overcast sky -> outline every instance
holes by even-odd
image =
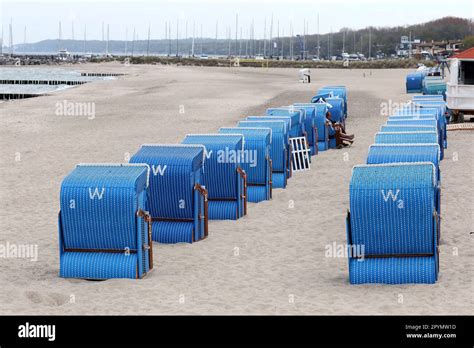
[[[390,26],[415,24],[446,16],[474,17],[474,0],[464,0],[441,1],[435,0],[299,0],[136,0],[46,0],[0,0],[0,17],[6,44],[8,39],[8,25],[12,18],[14,43],[23,43],[25,25],[27,42],[35,42],[45,39],[58,38],[59,21],[61,21],[63,39],[70,39],[72,35],[72,23],[74,23],[75,39],[82,39],[84,35],[84,27],[87,26],[87,39],[102,39],[102,22],[110,26],[110,39],[125,39],[128,28],[128,39],[131,39],[134,25],[139,39],[146,39],[149,22],[151,26],[151,39],[165,38],[165,21],[171,21],[172,37],[176,37],[176,23],[179,18],[179,36],[184,37],[186,33],[186,22],[188,27],[187,34],[191,37],[195,22],[196,36],[200,35],[202,24],[204,37],[215,37],[217,20],[219,38],[226,38],[227,27],[231,27],[231,35],[235,38],[235,29],[236,13],[239,17],[238,24],[239,37],[241,26],[243,35],[247,38],[250,24],[254,19],[256,37],[263,37],[265,17],[267,21],[267,37],[270,30],[271,17],[273,12],[273,36],[277,35],[278,20],[281,33],[288,35],[291,21],[293,25],[295,34],[302,33],[304,20],[308,21],[308,30],[310,34],[317,32],[317,18],[319,13],[319,33],[339,30],[342,26],[357,29],[369,26]]]

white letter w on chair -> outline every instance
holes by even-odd
[[[167,168],[167,165],[164,165],[163,167],[160,165],[157,166],[153,165],[152,166],[152,171],[154,175],[155,176],[159,174],[162,176],[163,176]]]
[[[99,194],[99,189],[100,188],[96,187],[93,192],[91,187],[89,187],[89,193],[90,199],[95,199],[96,195],[99,200],[102,199],[103,195],[105,191],[105,189],[103,186],[101,191]]]
[[[398,195],[400,191],[401,190],[397,189],[395,195],[393,194],[392,190],[388,190],[386,196],[384,190],[381,190],[382,195],[385,202],[386,202],[391,198],[394,202],[398,199]]]

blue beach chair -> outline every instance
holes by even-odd
[[[440,116],[444,115],[446,112],[447,108],[447,104],[445,101],[441,100],[417,100],[412,102],[416,107],[425,108],[435,108],[440,110]]]
[[[436,189],[435,166],[430,162],[419,163],[397,163],[354,166],[350,186],[350,210],[347,217],[347,236],[349,247],[349,276],[351,284],[380,283],[384,284],[435,283],[438,277],[439,259],[437,236],[438,232],[438,220],[435,202],[437,194]]]
[[[399,109],[394,112],[394,115],[406,116],[407,115],[415,116],[424,115],[431,115],[436,118],[438,119],[441,115],[441,108],[435,107],[421,107],[417,106],[414,104],[410,105],[408,105],[403,107]]]
[[[242,167],[247,175],[247,201],[255,203],[271,199],[272,195],[272,165],[270,155],[270,151],[272,135],[272,130],[269,128],[255,128],[233,127],[219,128],[219,133],[224,134],[242,134],[244,137],[244,151],[254,153],[253,157],[256,161],[243,161]]]
[[[415,115],[409,114],[411,115],[390,115],[388,119],[391,120],[401,120],[420,119],[436,119],[434,115],[430,114],[426,115],[420,114],[422,115]]]
[[[319,93],[315,95],[311,98],[311,103],[324,102],[325,99],[328,98],[333,97],[333,93],[331,92],[325,92],[323,93]]]
[[[444,146],[445,141],[446,125],[443,119],[434,114],[434,112],[424,112],[420,111],[413,113],[402,112],[394,115],[389,116],[388,120],[416,120],[433,119],[437,120],[437,126],[439,133],[441,142],[440,145]],[[427,109],[423,111],[428,111]]]
[[[420,131],[418,132],[378,132],[375,136],[375,144],[431,144],[438,144],[438,136],[437,132],[426,132]]]
[[[208,202],[209,219],[214,220],[236,220],[245,215],[247,210],[246,187],[246,175],[241,166],[244,154],[244,137],[240,134],[187,134],[182,144],[200,144],[205,146],[206,150],[205,154],[206,158],[202,182],[208,193]]]
[[[69,174],[64,179],[61,185],[60,200],[60,210],[58,220],[59,230],[60,276],[66,278],[97,279],[124,278],[143,278],[153,267],[150,216],[146,210],[149,175],[149,166],[142,164],[135,165],[125,164],[80,164]]]
[[[406,93],[421,93],[423,89],[423,86],[424,74],[420,73],[411,73],[406,76]]]
[[[440,144],[440,151],[441,151],[440,155],[441,161],[444,157],[444,143],[442,134],[442,130],[439,129],[439,124],[436,120],[432,119],[426,119],[404,118],[389,118],[387,122],[386,126],[398,126],[396,127],[405,126],[409,126],[413,127],[420,126],[436,127],[436,135],[437,139],[436,143]],[[425,133],[421,128],[419,131],[422,138],[426,137]],[[425,141],[419,141],[420,143]],[[404,132],[406,131],[401,131]]]
[[[398,126],[402,125],[413,126],[419,125],[417,126],[430,126],[434,127],[438,129],[438,125],[437,120],[433,118],[431,119],[418,119],[414,118],[408,119],[401,119],[393,118],[387,121],[387,125],[393,125]]]
[[[343,109],[343,113],[344,119],[347,118],[348,112],[347,91],[346,87],[344,86],[336,86],[331,85],[329,86],[325,86],[318,90],[318,95],[323,95],[330,92],[331,96],[329,97],[338,97],[342,99],[343,99],[343,105],[344,105]]]
[[[147,163],[150,167],[150,181],[148,202],[147,206],[152,218],[152,228],[153,240],[160,243],[178,243],[183,242],[190,243],[205,239],[208,235],[208,198],[207,190],[202,186],[203,178],[204,152],[204,145],[188,145],[178,144],[174,145],[164,144],[144,144],[130,160],[131,163]]]
[[[291,117],[291,122],[290,137],[298,137],[305,136],[304,119],[305,115],[303,110],[299,109],[295,109],[294,107],[281,107],[277,108],[270,108],[266,110],[266,116],[287,116]]]
[[[381,132],[410,132],[425,131],[438,132],[437,127],[432,126],[414,125],[413,126],[407,125],[382,125],[380,129]]]
[[[367,164],[405,163],[432,162],[436,169],[436,177],[438,183],[440,180],[439,168],[440,160],[440,148],[438,144],[372,144],[369,148],[367,159]]]
[[[447,83],[441,78],[443,77],[435,76],[433,77],[426,77],[424,78],[422,91],[423,95],[439,95],[443,97],[445,97],[447,88]]]
[[[444,100],[443,96],[435,94],[436,95],[417,95],[412,97],[412,99],[414,102],[421,101],[439,101],[443,102]]]
[[[440,146],[437,144],[372,144],[369,148],[367,160],[367,164],[407,163],[431,162],[435,166],[436,172],[436,193],[435,204],[438,217],[440,220],[441,212],[441,183],[440,160]],[[438,245],[440,240],[440,236],[438,233]],[[437,232],[440,233],[440,227]],[[440,221],[437,222],[440,226]]]
[[[337,97],[330,97],[323,100],[328,104],[328,110],[331,114],[331,120],[335,122],[338,122],[344,125],[345,125],[344,106],[344,101],[342,98],[335,96]]]
[[[440,135],[442,136],[443,144],[444,148],[447,148],[447,119],[445,114],[443,114],[443,109],[440,107],[427,107],[411,106],[409,107],[404,107],[394,114],[394,116],[411,116],[415,118],[427,118],[430,116],[436,119],[438,123],[438,127],[440,131]]]
[[[307,138],[311,151],[311,155],[316,155],[318,151],[318,130],[316,124],[317,108],[316,104],[312,103],[295,103],[292,105],[296,108],[301,108],[305,109],[306,117],[305,126],[305,130],[307,134]]]
[[[317,141],[318,151],[325,151],[329,149],[329,136],[330,128],[327,123],[326,114],[328,110],[328,104],[321,99],[317,99],[313,104],[315,105],[315,124],[317,131]]]
[[[385,125],[390,126],[425,126],[436,127],[438,134],[438,142],[441,148],[441,159],[445,158],[444,157],[444,143],[443,138],[442,131],[437,120],[433,118],[432,119],[408,118],[410,119],[390,118]]]
[[[415,106],[420,108],[421,113],[425,112],[429,112],[437,110],[439,116],[437,117],[440,128],[442,132],[443,138],[443,144],[444,148],[447,148],[447,122],[448,124],[447,115],[448,115],[447,108],[447,103],[443,101],[424,100],[422,101],[415,101],[413,102]]]
[[[272,163],[272,188],[286,188],[287,182],[288,165],[287,158],[287,149],[285,144],[287,133],[285,121],[280,120],[247,120],[238,122],[238,127],[254,128],[259,127],[272,129],[271,138],[270,156]]]
[[[284,137],[284,144],[286,151],[286,158],[287,165],[286,163],[287,168],[286,173],[287,179],[292,177],[292,169],[290,165],[291,161],[291,149],[289,131],[291,128],[291,117],[287,116],[265,116],[247,116],[245,120],[250,121],[273,121],[277,120],[284,121],[286,125],[286,133]],[[273,147],[273,140],[272,145]],[[272,136],[273,139],[273,133]]]

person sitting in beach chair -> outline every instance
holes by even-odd
[[[347,134],[344,126],[340,122],[336,122],[332,120],[332,116],[330,111],[327,111],[326,116],[326,122],[329,127],[329,138],[330,144],[335,142],[335,148],[340,149],[346,146],[350,146],[354,142],[355,138],[353,134]]]

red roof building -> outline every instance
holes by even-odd
[[[474,47],[472,48],[470,48],[451,57],[451,59],[470,60],[474,60]]]

